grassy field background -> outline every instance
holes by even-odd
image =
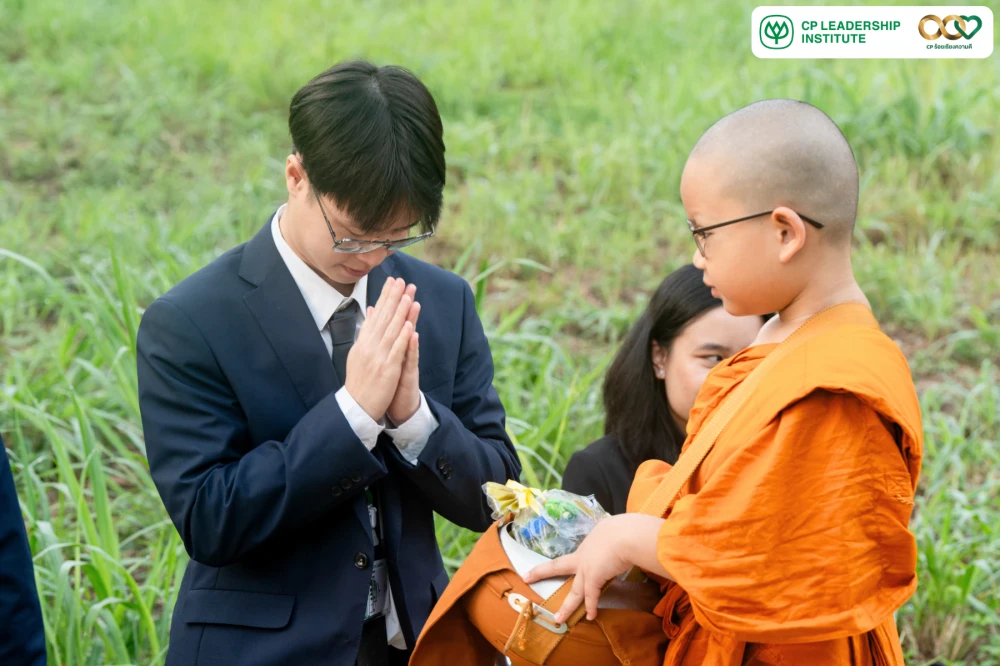
[[[134,335],[144,307],[174,283],[257,230],[283,197],[282,165],[288,149],[287,100],[310,77],[341,58],[360,56],[410,67],[428,83],[444,116],[449,170],[445,212],[438,237],[417,252],[473,281],[495,357],[498,387],[531,485],[556,485],[568,455],[601,433],[598,382],[609,355],[661,277],[689,259],[693,249],[678,198],[678,179],[687,151],[713,120],[747,103],[766,97],[795,97],[822,107],[842,126],[858,157],[864,179],[854,267],[879,316],[911,361],[922,403],[926,435],[925,468],[912,526],[920,542],[920,588],[898,617],[909,663],[1000,664],[1000,266],[1000,69],[996,55],[986,61],[760,61],[751,56],[748,35],[752,5],[711,0],[695,3],[571,1],[343,2],[320,0],[230,3],[189,0],[1,0],[0,22],[0,426],[8,446],[35,557],[52,665],[163,664],[171,612],[186,556],[147,475],[136,393]],[[438,534],[449,565],[458,566],[472,536],[442,522]]]

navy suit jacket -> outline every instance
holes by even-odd
[[[390,586],[407,645],[411,647],[448,580],[435,539],[434,512],[466,528],[483,532],[492,521],[480,485],[519,477],[520,463],[505,430],[505,413],[493,385],[493,362],[469,285],[456,275],[400,253],[389,257],[369,275],[368,302],[374,304],[388,275],[416,284],[420,304],[420,386],[439,425],[414,465],[405,460],[385,433],[370,452],[352,431],[333,394],[342,386],[301,293],[278,253],[268,223],[250,242],[231,250],[169,291],[146,310],[139,329],[137,350],[139,395],[148,459],[153,480],[191,558],[174,609],[167,666],[354,665],[361,633],[374,549],[364,489],[375,484],[381,496]]]
[[[0,450],[5,458],[0,465],[0,664],[16,664],[20,666],[46,666],[46,648],[43,621],[35,583],[32,560],[13,477],[2,439],[0,439]]]

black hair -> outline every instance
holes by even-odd
[[[379,67],[367,61],[356,60],[339,63],[314,78],[294,94],[289,108],[289,127],[294,149],[298,153],[311,184],[318,194],[330,196],[364,233],[386,230],[406,214],[420,223],[422,231],[433,230],[439,219],[446,176],[442,122],[434,100],[427,88],[410,71],[394,66]]]
[[[632,473],[645,460],[658,459],[673,463],[677,461],[685,436],[672,417],[662,380],[656,377],[652,359],[652,342],[657,342],[662,349],[668,350],[687,325],[700,315],[722,305],[722,301],[712,296],[710,288],[704,284],[702,271],[689,263],[668,275],[654,292],[646,309],[628,333],[607,372],[603,383],[603,399],[606,418],[605,434],[614,438]]]

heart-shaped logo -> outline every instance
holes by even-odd
[[[961,17],[967,24],[973,21],[977,24],[974,30],[967,34],[958,21],[953,21],[955,28],[961,35],[967,39],[971,39],[982,27],[982,20],[977,16],[968,16],[962,15]]]

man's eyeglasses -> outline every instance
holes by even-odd
[[[704,258],[706,256],[705,247],[708,232],[727,226],[759,217],[772,214],[775,211],[772,210],[750,215],[736,219],[704,227],[695,227],[691,220],[687,220],[688,225],[699,251]],[[825,225],[810,218],[798,212],[799,217],[817,229],[822,229]]]
[[[311,187],[334,243],[333,251],[342,253],[359,254],[371,252],[383,247],[391,251],[395,251],[408,247],[433,236],[433,230],[419,235],[398,240],[357,240],[348,238],[338,239],[326,214],[319,196],[315,189]]]

